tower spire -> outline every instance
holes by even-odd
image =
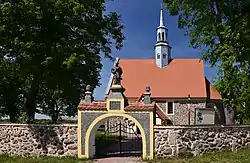
[[[162,1],[161,5],[160,16],[160,27],[164,27],[165,26],[164,22],[164,18],[163,9],[164,5]]]
[[[163,11],[164,7],[164,3],[162,1],[161,5],[160,14],[160,23],[158,27],[157,28],[157,41],[155,47],[155,56],[156,64],[159,68],[163,68],[167,66],[171,57],[171,48],[167,40],[168,32],[168,30],[166,26],[165,27],[164,19],[164,15]]]

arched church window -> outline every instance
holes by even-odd
[[[164,35],[165,35],[163,31],[162,33],[162,40],[165,40]]]
[[[158,34],[158,40],[160,41],[161,40],[161,36],[159,32]]]
[[[157,54],[157,59],[160,59],[160,54]]]
[[[166,58],[166,54],[164,52],[163,56],[164,60]]]

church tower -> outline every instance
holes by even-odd
[[[167,66],[171,57],[171,47],[168,42],[167,39],[167,34],[168,30],[164,23],[163,5],[162,3],[160,13],[160,24],[157,28],[157,41],[154,48],[155,48],[155,56],[156,64],[159,68],[163,68]]]

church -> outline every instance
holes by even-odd
[[[156,31],[157,39],[154,47],[155,53],[154,59],[133,59],[117,58],[114,66],[111,71],[110,78],[106,91],[104,101],[94,100],[92,94],[92,90],[90,86],[86,86],[84,99],[79,103],[78,110],[79,138],[82,148],[80,148],[80,157],[107,156],[115,155],[124,156],[142,156],[142,158],[153,158],[156,133],[154,129],[158,127],[162,128],[173,125],[175,129],[179,129],[184,126],[199,125],[225,125],[234,123],[234,112],[228,108],[224,107],[222,98],[220,94],[213,86],[206,77],[204,71],[204,62],[198,58],[173,58],[171,55],[171,47],[168,41],[168,30],[164,23],[163,7],[160,11],[160,21]],[[168,132],[163,132],[168,137],[161,140],[168,142],[169,138],[176,134],[170,136]],[[110,140],[111,135],[113,143],[106,140]],[[105,149],[102,142],[106,142]]]
[[[155,59],[130,59],[118,58],[116,59],[123,71],[121,85],[125,88],[124,95],[129,103],[143,102],[144,99],[145,87],[150,88],[151,101],[155,103],[155,125],[197,125],[201,124],[205,125],[220,124],[225,124],[230,122],[230,116],[232,117],[231,113],[223,107],[222,98],[220,94],[211,84],[206,77],[204,71],[204,62],[198,58],[172,58],[171,53],[171,47],[168,41],[168,30],[164,22],[163,8],[160,9],[160,20],[156,32],[157,39],[154,47],[155,53]],[[105,94],[106,98],[110,93],[110,89],[113,79],[113,75],[112,73]]]

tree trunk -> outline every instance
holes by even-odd
[[[52,119],[52,121],[55,125],[56,124],[58,119],[58,114],[56,110],[53,114]]]
[[[53,113],[52,119],[53,123],[57,123],[59,116],[60,108],[58,108],[58,107],[55,103],[55,109]]]
[[[17,99],[17,95],[14,89],[6,89],[5,91],[6,91],[5,97],[6,99],[5,98],[6,108],[7,112],[6,112],[9,117],[11,123],[13,123],[17,122],[18,116]],[[14,85],[10,85],[11,88],[12,88],[16,87]]]
[[[14,123],[17,122],[17,118],[18,114],[17,116],[17,110],[16,106],[9,106],[8,111],[9,109],[9,115],[8,113],[10,120],[10,122]]]
[[[243,122],[243,118],[240,118],[240,123],[242,126]]]
[[[39,88],[38,80],[37,79],[33,79],[31,86],[31,87],[28,91],[26,100],[24,106],[26,113],[26,119],[27,117],[26,122],[29,123],[33,123],[35,118],[36,102],[36,98],[38,94]]]

